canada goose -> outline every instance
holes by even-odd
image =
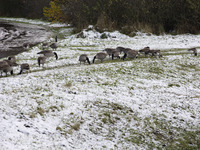
[[[107,54],[103,52],[100,52],[96,54],[93,59],[93,64],[95,61],[95,59],[100,59],[102,64],[103,60],[104,59],[105,59],[107,55]]]
[[[150,47],[146,47],[138,51],[141,53],[144,53],[145,56],[149,53],[150,49]]]
[[[19,65],[17,63],[12,61],[13,60],[2,60],[4,61],[9,65],[13,67],[15,67]]]
[[[28,63],[24,63],[20,65],[21,70],[20,70],[19,74],[20,74],[24,71],[22,70],[30,70],[30,67]]]
[[[149,50],[149,52],[147,53],[151,54],[152,58],[154,56],[156,56],[162,57],[160,50]]]
[[[79,60],[81,65],[81,61],[82,62],[86,63],[84,62],[87,61],[89,65],[90,63],[88,56],[86,54],[82,54],[81,56],[80,54]]]
[[[122,58],[124,60],[126,57],[131,58],[137,58],[138,54],[138,51],[132,50],[130,50],[126,52]]]
[[[2,77],[2,72],[6,73],[6,77],[8,72],[10,72],[11,75],[13,75],[13,70],[12,66],[11,66],[8,64],[3,64],[5,65],[0,65],[1,75]]]
[[[45,61],[46,63],[46,56],[40,56],[42,57],[38,57],[38,64],[40,68],[40,64],[42,64],[44,66]]]
[[[195,48],[190,48],[192,49],[188,49],[188,51],[192,51],[195,57],[196,55],[197,57],[197,49]]]
[[[57,53],[50,50],[43,50],[37,53],[38,54],[42,54],[46,57],[48,58],[49,57],[53,57],[54,55],[57,61],[58,57]]]
[[[16,57],[14,56],[9,56],[8,59],[9,60],[13,61],[11,62],[16,62]]]
[[[106,51],[106,53],[110,56],[108,57],[112,56],[112,55],[115,50],[116,49],[111,48],[107,48],[102,51]]]
[[[115,49],[120,52],[121,53],[122,51],[123,53],[126,48],[120,46]]]
[[[6,74],[7,77],[7,72],[10,72],[11,76],[13,73],[13,67],[17,66],[19,65],[15,62],[10,61],[12,60],[2,60],[4,61],[0,61],[0,67],[1,75],[2,77],[2,73],[5,72]]]
[[[54,43],[50,43],[49,46],[50,47],[54,50],[56,50],[58,47],[57,43],[58,39],[56,35],[55,37],[55,42]]]
[[[50,47],[54,50],[56,50],[58,47],[57,43],[53,43],[49,45],[51,46]]]
[[[6,62],[8,61],[0,61],[0,66],[5,65],[9,64]]]
[[[48,46],[49,43],[47,42],[42,42],[42,46]]]
[[[129,51],[133,49],[127,48],[126,47],[123,51],[124,55],[125,54]]]
[[[130,50],[130,48],[118,47],[117,46],[116,51],[119,51],[121,55],[122,51],[124,54],[129,50]]]
[[[116,50],[112,52],[112,59],[113,61],[114,57],[116,57],[120,59],[120,55],[119,57],[120,53],[120,51]]]
[[[44,42],[42,44],[42,49],[45,50],[48,48],[49,44],[50,43]]]
[[[7,65],[9,64],[5,61],[0,61],[0,69],[1,75],[2,77],[3,70],[3,66]]]

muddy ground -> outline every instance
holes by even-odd
[[[2,58],[7,57],[11,55],[15,55],[19,53],[23,52],[27,50],[28,49],[24,48],[24,45],[28,44],[31,46],[37,45],[37,44],[46,40],[50,37],[52,33],[46,28],[41,26],[33,25],[29,24],[19,23],[8,21],[4,21],[0,20],[0,58]]]

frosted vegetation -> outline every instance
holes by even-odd
[[[32,149],[92,149],[160,149],[200,149],[200,55],[196,56],[191,55],[186,49],[196,47],[199,52],[200,40],[200,35],[162,35],[158,36],[141,33],[137,33],[135,37],[130,38],[117,32],[109,33],[104,33],[107,38],[103,40],[101,37],[103,33],[98,33],[93,30],[85,30],[80,35],[85,38],[77,38],[77,35],[69,35],[70,28],[58,28],[58,32],[64,39],[58,41],[59,46],[56,51],[60,59],[50,58],[44,66],[39,68],[37,62],[38,52],[41,51],[41,44],[34,47],[23,53],[16,56],[18,64],[25,63],[29,63],[31,67],[31,72],[18,75],[20,68],[14,68],[15,75],[6,77],[4,76],[0,78],[0,98],[1,102],[0,109],[0,146],[2,150],[23,149],[29,150]],[[136,59],[127,59],[124,61],[118,59],[112,60],[108,57],[102,64],[98,60],[93,64],[79,64],[78,59],[81,54],[87,54],[91,61],[96,53],[108,48],[115,48],[121,46],[138,50],[144,47],[148,46],[153,49],[161,49],[163,58],[156,58],[140,56]]]

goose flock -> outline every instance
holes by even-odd
[[[103,61],[107,56],[112,57],[112,61],[115,57],[116,58],[124,60],[127,58],[131,58],[132,59],[136,58],[141,55],[144,55],[145,57],[149,56],[154,57],[159,57],[159,58],[163,57],[160,50],[154,50],[149,48],[151,47],[144,47],[144,48],[139,50],[135,50],[128,48],[120,47],[116,47],[118,48],[107,48],[102,51],[104,52],[100,52],[95,55],[93,59],[93,63],[95,63],[95,59],[99,59],[101,62],[102,63]],[[82,61],[83,62],[85,63],[87,61],[89,65],[90,63],[90,61],[87,55],[85,54],[83,54],[79,57],[80,65]],[[192,49],[188,49],[188,51],[190,51],[195,55],[193,56],[197,56],[197,49],[195,48],[190,48]],[[120,54],[123,54],[122,58],[121,56],[120,58]]]
[[[141,55],[153,57],[163,57],[160,50],[154,50],[149,48],[151,47],[143,47],[145,48],[139,50],[135,50],[128,48],[120,47],[120,46],[116,48],[107,48],[102,51],[103,52],[99,52],[93,57],[93,61],[91,62],[95,63],[96,58],[97,59],[101,61],[101,63],[102,63],[104,59],[108,56],[112,58],[112,60],[116,58],[116,59],[120,59],[124,60],[127,58],[134,59]],[[36,53],[43,56],[39,56],[37,60],[38,65],[40,68],[42,64],[43,68],[46,61],[49,57],[55,57],[56,61],[58,58],[58,56],[56,52],[53,51],[58,48],[57,41],[57,35],[55,38],[55,42],[53,43],[42,43],[42,51]],[[8,73],[9,71],[11,75],[15,74],[13,72],[13,67],[19,66],[18,65],[16,62],[16,57],[14,56],[9,56],[8,59],[6,59],[2,61],[0,61],[0,69],[1,75],[2,77],[4,72],[7,77]],[[20,65],[20,72],[17,74],[22,74],[24,70],[25,71],[29,71],[30,70],[30,66],[28,63],[24,63]],[[88,65],[89,64],[91,64],[87,54],[81,54],[79,57],[80,65],[83,61],[84,64],[87,60]],[[197,50],[196,48],[192,48],[187,50],[193,53],[191,54],[194,54],[194,56],[197,56]],[[49,48],[52,48],[52,50],[47,49]],[[121,58],[120,55],[123,55]]]

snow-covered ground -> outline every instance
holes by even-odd
[[[198,53],[200,50],[200,35],[192,35],[188,34],[175,36],[169,35],[156,36],[138,32],[136,37],[130,37],[123,35],[118,32],[108,33],[104,33],[109,37],[106,39],[101,39],[101,34],[92,30],[88,31],[84,30],[83,34],[85,38],[77,38],[77,35],[67,35],[65,39],[57,42],[59,46],[56,51],[60,59],[50,58],[44,67],[38,67],[37,62],[38,52],[41,51],[41,45],[36,46],[25,52],[16,56],[18,64],[25,63],[29,63],[31,67],[31,72],[18,75],[20,68],[14,68],[14,76],[0,77],[0,99],[1,103],[0,108],[0,146],[2,150],[56,149],[76,150],[101,149],[160,149],[164,148],[169,149],[200,149],[200,59],[199,55],[196,57],[188,53],[187,48],[197,47]],[[121,46],[138,50],[144,47],[148,46],[153,49],[161,49],[164,57],[160,58],[141,57],[133,60],[128,59],[125,61],[108,58],[102,63],[97,60],[94,65],[80,64],[78,61],[80,54],[87,54],[91,61],[96,53],[107,48],[114,48]],[[68,31],[68,28],[62,28],[62,32]],[[34,24],[38,24],[29,20],[28,22]]]

